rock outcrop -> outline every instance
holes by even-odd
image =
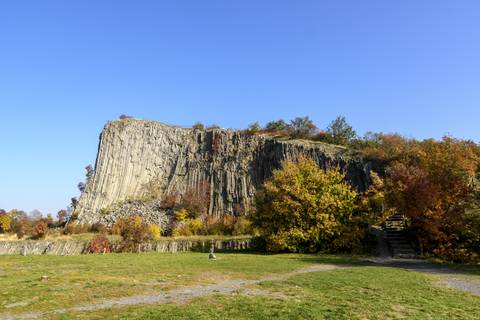
[[[125,119],[109,122],[101,134],[94,174],[87,183],[75,211],[81,223],[105,222],[105,217],[113,207],[119,207],[122,203],[147,197],[155,187],[155,196],[160,200],[168,194],[184,195],[187,190],[198,188],[207,181],[210,185],[210,193],[209,214],[232,214],[236,205],[248,210],[252,206],[255,193],[265,180],[271,176],[273,169],[278,168],[283,160],[297,158],[302,155],[311,157],[323,168],[338,166],[345,170],[349,182],[359,190],[365,190],[370,183],[369,173],[373,164],[353,156],[346,148],[313,141],[279,139],[263,135],[252,135],[239,131],[217,129],[203,130],[176,127],[157,122],[133,119]]]

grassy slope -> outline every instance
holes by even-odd
[[[319,319],[476,319],[480,311],[480,298],[467,294],[435,286],[433,282],[437,277],[402,270],[359,265],[349,269],[320,272],[295,276],[287,281],[263,283],[259,288],[273,292],[270,296],[247,297],[239,294],[198,298],[186,305],[171,304],[152,306],[140,306],[78,314],[51,316],[56,319],[74,319],[78,318],[93,319],[115,318],[122,319],[178,319],[182,318],[213,319],[235,318],[240,319],[290,319],[294,318]],[[208,261],[205,254],[194,253],[176,254],[153,254],[116,254],[101,256],[60,257],[52,256],[5,256],[0,258],[0,309],[10,313],[61,308],[98,302],[103,298],[129,295],[137,293],[151,293],[164,289],[199,283],[207,283],[229,278],[257,278],[270,273],[286,272],[310,265],[324,263],[351,263],[356,261],[346,256],[221,254],[218,261]],[[6,308],[6,306],[21,301],[28,301],[29,305]],[[50,280],[43,282],[38,279],[43,275],[48,275]],[[479,273],[478,268],[472,272]]]

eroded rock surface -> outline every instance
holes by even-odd
[[[140,199],[146,196],[153,182],[159,199],[168,194],[176,193],[181,196],[189,189],[198,187],[203,183],[207,182],[211,185],[209,210],[209,214],[233,214],[236,203],[247,210],[252,206],[255,193],[264,181],[271,176],[273,169],[278,168],[283,160],[297,158],[303,155],[311,157],[323,168],[339,166],[346,171],[348,180],[359,190],[364,190],[370,183],[369,173],[373,164],[354,157],[344,148],[318,142],[278,139],[261,135],[251,135],[237,131],[218,129],[206,130],[190,129],[171,126],[157,122],[132,119],[111,121],[106,125],[101,135],[94,175],[87,183],[86,188],[79,200],[76,212],[81,223],[106,222],[102,216],[108,215],[109,208],[117,207],[126,201]]]

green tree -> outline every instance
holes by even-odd
[[[282,119],[275,121],[271,121],[266,124],[265,129],[268,132],[278,132],[286,130],[288,126],[286,122]]]
[[[267,244],[267,250],[275,252],[283,251],[298,252],[316,252],[330,249],[333,242],[345,235],[348,230],[345,226],[352,222],[356,199],[356,193],[344,180],[344,175],[337,169],[325,171],[318,167],[314,161],[309,159],[301,159],[297,162],[289,161],[284,162],[282,168],[274,171],[273,177],[264,184],[263,191],[259,193],[256,199],[256,210],[251,219],[253,223],[260,231]]]
[[[336,144],[343,145],[349,145],[353,140],[357,138],[357,135],[355,131],[352,126],[348,124],[345,117],[339,115],[335,120],[331,122],[327,128],[327,133],[330,137],[332,141],[331,142]]]
[[[247,130],[248,133],[253,134],[259,133],[262,129],[261,124],[260,126],[259,122],[255,122],[255,123],[250,124]]]

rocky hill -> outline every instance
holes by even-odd
[[[373,164],[353,156],[346,148],[313,141],[280,139],[263,135],[251,135],[244,132],[220,129],[203,130],[177,127],[151,121],[132,119],[125,119],[108,122],[101,135],[94,173],[81,196],[75,212],[80,222],[85,223],[101,222],[111,224],[118,215],[119,210],[123,214],[140,214],[157,222],[163,217],[148,217],[158,210],[158,203],[168,194],[176,194],[181,197],[187,190],[197,188],[208,182],[210,186],[210,195],[209,214],[232,214],[236,205],[248,210],[252,205],[255,193],[265,180],[271,176],[273,169],[278,168],[283,160],[297,158],[303,155],[313,158],[322,168],[338,166],[345,170],[349,182],[359,190],[367,188],[370,182],[369,174]],[[157,201],[152,201],[153,205],[144,204],[140,199],[145,199],[151,196],[154,187]]]

